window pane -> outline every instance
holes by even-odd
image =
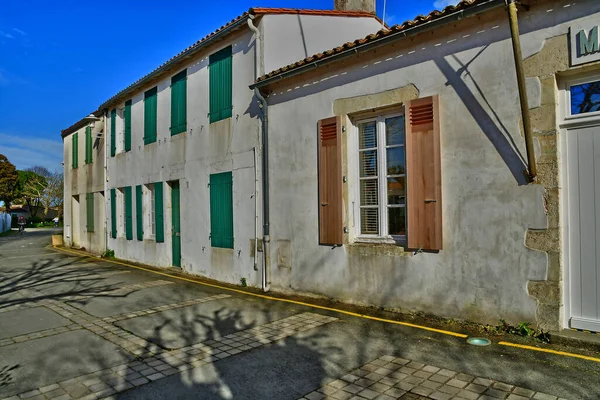
[[[405,147],[396,147],[387,149],[387,175],[396,175],[405,174]]]
[[[373,122],[368,122],[359,124],[359,149],[373,148],[377,147],[377,143],[376,122],[372,121]]]
[[[360,185],[360,190],[361,204],[362,206],[371,205],[378,205],[378,179],[370,179],[368,180],[361,180]]]
[[[405,116],[399,116],[397,117],[389,118],[385,120],[386,128],[386,144],[387,146],[404,144],[405,136]]]
[[[406,212],[404,207],[398,207],[394,208],[388,208],[389,234],[393,236],[402,235],[406,235]]]
[[[359,153],[360,157],[360,177],[377,176],[377,170],[378,172],[377,163],[377,150],[368,150],[366,151],[362,151]]]
[[[570,90],[571,102],[571,115],[600,111],[600,81],[571,86]]]
[[[375,235],[379,234],[379,217],[378,219],[379,210],[376,208],[361,208],[361,234],[370,234]]]
[[[405,177],[397,177],[395,178],[388,178],[388,205],[394,205],[405,204],[406,200],[405,195],[406,197],[405,190]]]

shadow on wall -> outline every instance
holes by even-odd
[[[491,91],[486,94],[478,84],[473,80],[476,89],[474,94],[463,80],[463,76],[471,77],[467,69],[469,62],[455,71],[445,58],[450,57],[458,62],[456,55],[473,49],[482,48],[471,62],[478,57],[492,44],[508,40],[510,36],[507,20],[502,18],[499,29],[492,29],[491,25],[477,35],[471,35],[466,39],[454,33],[446,36],[440,45],[435,48],[435,52],[430,51],[430,46],[414,49],[407,44],[397,52],[401,57],[390,55],[382,62],[375,60],[365,63],[353,62],[351,69],[342,70],[332,75],[326,75],[313,78],[307,77],[305,81],[292,90],[280,92],[276,89],[269,99],[269,105],[275,105],[373,77],[433,60],[446,79],[446,85],[453,88],[483,132],[494,146],[510,171],[518,185],[527,185],[526,164],[510,133],[488,101],[495,94]],[[557,26],[572,19],[590,15],[590,11],[581,5],[574,5],[567,10],[558,9],[545,11],[543,4],[536,7],[536,14],[524,12],[521,16],[521,33],[523,34]],[[387,90],[413,83],[408,81],[397,81],[380,90]],[[364,90],[356,93],[347,93],[349,97],[369,94]],[[500,15],[505,16],[504,11],[497,11]],[[600,5],[594,5],[594,8],[600,9]],[[513,82],[516,90],[516,76]],[[452,38],[451,43],[445,42]],[[512,52],[506,56],[512,57]],[[355,88],[361,87],[355,84]],[[397,43],[402,46],[402,42]]]
[[[468,110],[482,131],[494,146],[513,176],[515,180],[520,186],[528,184],[527,173],[527,166],[512,137],[500,118],[490,104],[481,88],[471,75],[468,69],[468,65],[485,51],[486,47],[482,48],[472,60],[463,65],[455,55],[451,57],[462,66],[457,71],[452,67],[445,58],[436,58],[435,62],[439,69],[447,79],[446,86],[451,86],[455,91]],[[491,111],[495,118],[496,123],[464,81],[463,74],[471,80],[476,88],[479,96]]]

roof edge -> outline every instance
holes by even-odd
[[[247,24],[247,20],[254,17],[259,17],[272,14],[290,14],[307,15],[334,16],[352,18],[371,18],[375,19],[387,29],[387,25],[374,13],[359,11],[351,11],[329,10],[284,8],[275,8],[255,7],[235,18],[220,28],[201,39],[167,61],[151,72],[130,85],[113,96],[99,106],[97,110],[102,110],[110,106],[127,95],[137,90],[149,81],[159,76],[174,65],[186,58],[190,57],[220,38]]]
[[[69,135],[80,129],[85,126],[87,122],[90,118],[89,119],[90,115],[94,115],[96,118],[100,118],[102,115],[102,111],[100,110],[96,110],[85,117],[81,119],[69,127],[61,131],[61,136],[63,139]]]
[[[328,63],[348,57],[363,51],[367,51],[384,45],[390,42],[398,40],[446,25],[451,22],[492,10],[505,5],[505,0],[464,0],[455,6],[448,6],[442,11],[433,11],[427,17],[418,16],[414,19],[367,36],[364,38],[349,42],[335,48],[314,55],[259,77],[249,88],[252,89],[265,87],[275,82],[289,78]]]
[[[308,9],[284,8],[252,7],[254,8],[250,8],[249,13],[255,15],[275,15],[279,14],[298,15],[308,15],[327,16],[336,17],[359,18],[373,18],[383,25],[387,27],[387,26],[375,12],[359,11],[327,10],[329,9]]]
[[[244,25],[250,17],[250,13],[246,12],[206,37],[200,40],[175,56],[151,72],[110,98],[99,106],[98,110],[106,109],[110,105],[127,95],[135,91],[149,81],[158,76],[180,61],[193,55],[218,39]]]

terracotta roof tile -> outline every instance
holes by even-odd
[[[319,53],[313,55],[289,65],[280,68],[258,78],[256,82],[259,83],[265,80],[279,75],[286,72],[299,68],[308,63],[325,58],[330,57],[342,52],[387,36],[393,33],[397,33],[409,28],[430,22],[439,18],[455,12],[460,11],[476,6],[490,0],[461,0],[458,4],[445,7],[443,10],[435,10],[426,15],[417,15],[414,19],[406,21],[400,24],[395,25],[388,29],[383,29],[378,32],[352,42],[348,42],[335,48]]]
[[[308,9],[280,8],[251,8],[249,12],[254,15],[273,14],[293,14],[308,15],[331,16],[354,17],[373,17],[378,19],[378,17],[373,13],[361,11],[350,11],[330,10]]]

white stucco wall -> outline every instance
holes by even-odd
[[[238,283],[244,277],[249,285],[260,285],[260,272],[254,271],[254,259],[251,255],[251,241],[255,236],[255,183],[254,148],[259,153],[259,123],[256,118],[257,106],[253,99],[253,92],[247,88],[254,80],[254,53],[252,33],[246,29],[215,45],[187,63],[187,131],[171,137],[169,129],[171,113],[170,80],[182,67],[161,79],[158,83],[141,89],[132,98],[132,150],[124,153],[122,144],[118,143],[116,157],[108,157],[107,168],[108,188],[120,188],[133,185],[133,240],[126,240],[123,233],[116,239],[108,238],[108,248],[113,249],[116,257],[159,266],[172,266],[171,211],[171,191],[166,182],[179,181],[181,200],[181,240],[182,268],[187,272],[231,283]],[[209,175],[233,170],[234,249],[212,248],[210,240],[210,196]],[[208,119],[209,107],[209,55],[232,44],[233,58],[233,118],[210,124]],[[136,235],[135,185],[164,182],[164,213],[165,243],[157,243],[145,233],[144,241],[138,241]],[[143,92],[158,85],[158,133],[156,143],[143,145]],[[117,116],[117,140],[122,141],[122,120]],[[106,214],[110,228],[110,209],[108,205]]]
[[[85,164],[85,126],[65,137],[63,158],[64,162],[64,206],[63,219],[64,229],[63,233],[65,245],[78,248],[83,248],[95,253],[101,253],[105,250],[106,242],[104,192],[104,176],[105,137],[103,132],[104,119],[93,122],[92,135],[92,163]],[[86,226],[86,193],[94,193],[94,232],[88,232]],[[78,167],[73,170],[72,165],[73,136],[76,132],[78,136]],[[74,196],[79,196],[79,207],[73,207]]]
[[[362,38],[381,29],[383,25],[377,19],[368,17],[355,18],[345,17],[309,15],[281,15],[265,15],[261,21],[261,26],[264,36],[264,71],[267,73],[305,58],[340,45],[347,42]]]
[[[425,35],[414,41],[398,42],[384,54],[365,55],[355,62],[348,59],[335,67],[322,68],[322,74],[293,79],[273,88],[269,100],[271,186],[271,215],[272,259],[277,261],[278,246],[291,247],[291,254],[286,266],[273,265],[272,284],[275,290],[311,293],[356,303],[429,312],[438,315],[494,323],[501,317],[513,321],[536,321],[536,302],[527,292],[527,281],[547,279],[547,254],[527,249],[523,244],[527,228],[542,229],[546,226],[541,185],[524,186],[519,153],[525,155],[524,140],[519,128],[520,112],[510,36],[505,11],[501,9],[479,18],[472,18]],[[422,97],[439,94],[441,105],[441,140],[444,249],[437,254],[391,255],[374,247],[365,252],[364,246],[348,245],[336,249],[318,244],[317,121],[332,116],[334,100],[378,93],[414,84]],[[530,55],[541,49],[546,39],[567,32],[571,21],[586,17],[590,9],[584,5],[563,7],[567,2],[545,3],[520,14],[523,46]],[[353,233],[352,214],[358,215],[358,199],[350,198],[345,206],[345,223]],[[350,169],[347,186],[351,193],[358,180]],[[350,123],[345,135],[357,134]]]

